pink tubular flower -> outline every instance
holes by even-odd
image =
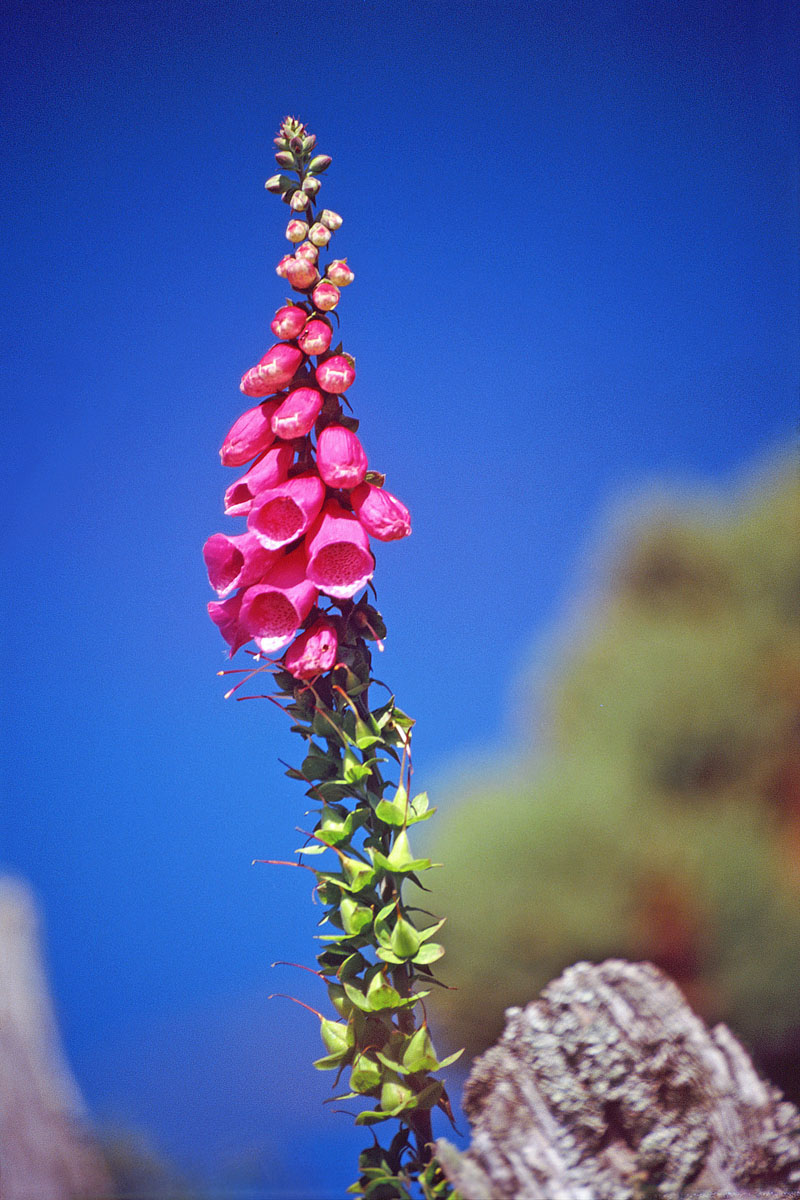
[[[308,615],[317,599],[317,589],[306,577],[306,563],[304,550],[300,547],[292,553],[282,556],[261,583],[246,590],[242,595],[239,623],[248,636],[254,636],[260,651],[271,653],[285,646],[294,636],[298,628]]]
[[[257,365],[246,372],[240,383],[240,390],[247,395],[254,397],[261,397],[275,394],[291,380],[304,360],[304,355],[298,348],[284,343],[276,343],[263,357]]]
[[[347,265],[346,259],[341,260],[332,260],[328,265],[326,271],[327,278],[338,287],[343,287],[348,285],[354,280],[354,273]]]
[[[239,466],[249,461],[273,444],[275,436],[272,426],[272,418],[279,405],[277,401],[268,401],[248,410],[239,417],[229,431],[219,451],[222,466]]]
[[[317,381],[325,391],[335,394],[342,394],[352,384],[355,378],[355,364],[351,356],[344,354],[332,356],[317,366],[315,373]]]
[[[314,289],[312,293],[312,300],[317,310],[325,312],[333,310],[339,302],[340,296],[339,289],[329,282],[323,279]]]
[[[325,495],[324,485],[317,475],[309,472],[294,477],[279,485],[260,494],[248,513],[248,528],[267,549],[274,550],[290,544],[307,531],[317,517],[322,507]]]
[[[224,500],[224,511],[226,515],[233,516],[246,515],[250,510],[254,500],[261,492],[277,486],[285,481],[294,455],[293,447],[285,444],[281,444],[272,447],[249,471],[226,490]]]
[[[330,670],[335,663],[338,646],[336,627],[328,620],[321,618],[315,622],[295,640],[286,652],[284,659],[284,667],[297,679],[312,679],[321,674]]]
[[[272,420],[272,429],[277,436],[286,440],[304,436],[310,432],[323,406],[323,397],[317,389],[308,387],[300,387],[290,392],[274,412]]]
[[[271,323],[271,329],[275,336],[285,340],[291,340],[297,337],[305,325],[308,315],[304,309],[294,305],[286,305],[277,311]]]
[[[213,601],[208,603],[207,607],[209,615],[230,647],[229,655],[230,659],[238,649],[251,639],[251,634],[244,630],[240,622],[240,613],[243,593],[239,592],[222,601]]]
[[[395,540],[408,536],[411,532],[410,513],[403,503],[386,490],[364,482],[352,492],[350,498],[353,509],[360,523],[371,536],[381,541]]]
[[[353,488],[362,483],[367,469],[367,458],[359,439],[355,433],[343,426],[331,425],[322,430],[317,441],[317,465],[319,473],[324,483],[333,488]]]
[[[318,281],[319,275],[315,265],[302,257],[292,257],[286,266],[287,278],[293,288],[297,290],[306,290]]]
[[[328,322],[320,319],[310,319],[297,338],[298,344],[306,356],[314,356],[325,353],[329,348],[332,337],[332,328]]]
[[[280,552],[265,549],[253,533],[248,532],[238,535],[230,536],[220,533],[212,535],[203,546],[203,555],[211,585],[221,598],[235,589],[249,586],[260,581],[274,564]]]
[[[334,501],[328,500],[306,538],[306,548],[308,556],[307,576],[323,592],[336,599],[350,598],[368,583],[374,571],[374,560],[370,551],[366,532],[357,519]]]

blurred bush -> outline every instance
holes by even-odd
[[[445,805],[433,853],[444,862],[435,902],[447,916],[448,981],[459,990],[442,993],[438,1011],[450,1037],[475,1055],[497,1038],[507,1005],[527,1002],[569,963],[613,956],[651,960],[668,972],[707,1021],[726,1021],[746,1041],[762,1068],[795,1099],[800,1094],[800,472],[790,457],[723,502],[662,500],[628,519],[605,561],[602,583],[584,600],[553,661],[553,669],[529,721],[534,753],[521,749],[515,762],[501,762]]]

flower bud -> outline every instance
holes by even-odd
[[[367,468],[367,458],[359,439],[355,433],[340,425],[331,425],[322,430],[317,441],[317,468],[324,483],[332,488],[353,489],[363,482]]]
[[[332,161],[332,157],[325,155],[318,155],[311,160],[307,169],[313,174],[319,174],[325,171],[330,165]]]
[[[373,537],[381,541],[395,540],[408,536],[411,532],[410,514],[407,508],[394,496],[383,488],[379,488],[364,482],[352,492],[350,499],[353,510],[364,529]]]
[[[287,176],[282,174],[271,176],[265,183],[265,188],[275,194],[288,192],[286,191],[297,186],[296,182]]]
[[[291,150],[298,154],[303,152],[303,138],[299,135],[292,138],[289,143]]]
[[[307,261],[316,264],[319,252],[316,246],[310,242],[304,242],[296,248],[295,255],[297,257],[303,258]]]
[[[315,373],[318,382],[325,391],[335,394],[341,394],[349,388],[355,379],[355,366],[354,361],[350,355],[341,354],[332,356],[317,366]]]
[[[286,230],[286,236],[289,241],[296,243],[302,242],[309,232],[309,225],[304,221],[296,219],[289,220]]]
[[[304,358],[302,351],[285,343],[279,343],[270,348],[257,365],[245,373],[240,384],[240,390],[249,396],[261,397],[275,394],[291,380],[302,363]]]
[[[275,439],[275,435],[272,425],[272,417],[278,407],[278,402],[272,401],[256,406],[246,411],[236,420],[226,436],[219,452],[222,466],[239,466],[249,461],[272,445]]]
[[[312,293],[312,300],[317,310],[324,312],[332,311],[338,303],[340,298],[340,290],[328,281],[321,281],[314,289]]]
[[[302,190],[311,197],[314,197],[319,191],[321,187],[320,181],[315,176],[309,176],[304,179],[301,185]]]
[[[284,441],[305,436],[311,431],[322,409],[323,397],[316,388],[300,387],[291,391],[274,411],[272,419],[272,432]]]
[[[306,208],[309,203],[309,197],[306,193],[299,189],[292,194],[289,202],[291,207],[295,211],[300,211]]]
[[[308,233],[309,240],[317,247],[323,247],[327,245],[331,237],[331,231],[324,225],[317,221],[311,228]]]
[[[341,260],[332,260],[328,265],[326,271],[327,278],[337,286],[342,287],[349,285],[354,280],[354,274],[346,264],[346,259]]]
[[[287,651],[284,660],[285,667],[295,679],[311,679],[331,669],[336,661],[338,642],[336,629],[332,622],[323,618],[315,622],[293,642]],[[338,1026],[342,1031],[342,1040],[344,1041],[345,1026]]]
[[[340,215],[330,210],[324,209],[319,216],[319,221],[331,231],[335,231],[342,226],[343,220]]]
[[[309,262],[304,258],[292,257],[286,265],[286,276],[292,286],[297,290],[308,290],[319,278],[319,274],[314,264]]]
[[[288,263],[292,261],[292,255],[285,255],[280,261],[276,268],[276,274],[283,278],[288,278],[288,273],[287,271]]]
[[[307,356],[313,356],[324,354],[329,348],[332,337],[332,328],[327,321],[312,319],[307,322],[297,339],[299,346]]]
[[[295,166],[295,160],[294,156],[291,152],[284,150],[280,150],[275,155],[275,160],[279,167],[287,169],[293,169]]]
[[[275,336],[283,340],[291,340],[297,337],[302,330],[307,320],[307,314],[305,310],[295,305],[286,305],[277,311],[271,323],[271,329]]]
[[[303,138],[303,150],[306,152],[314,148],[317,140],[316,135],[310,134]]]

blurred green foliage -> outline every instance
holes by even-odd
[[[726,1020],[788,1092],[800,1092],[800,468],[790,455],[729,498],[689,502],[669,497],[627,516],[626,530],[603,555],[604,573],[562,635],[537,707],[529,716],[531,746],[470,781],[443,809],[433,853],[447,864],[438,881],[436,901],[447,916],[448,981],[457,989],[444,994],[437,1011],[454,1043],[478,1053],[498,1037],[507,1005],[526,1003],[570,962],[614,956],[655,961],[680,985],[693,1007],[709,1021]]]

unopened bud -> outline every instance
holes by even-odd
[[[345,354],[338,354],[330,357],[318,365],[315,372],[317,381],[324,391],[337,395],[344,393],[351,385],[356,377],[355,364],[352,356]]]
[[[298,290],[306,290],[314,285],[319,280],[319,275],[314,264],[303,258],[292,257],[286,265],[286,276],[292,287]]]
[[[299,136],[294,136],[289,143],[291,150],[298,154],[302,152],[303,148],[303,139]]]
[[[321,223],[317,222],[311,226],[308,235],[309,239],[316,247],[323,247],[328,244],[331,236],[331,231]]]
[[[284,190],[283,183],[288,178],[282,175],[278,174],[268,178],[265,184],[265,188],[269,191],[276,194],[281,192]]]
[[[274,334],[281,339],[290,340],[296,338],[305,327],[308,315],[304,309],[294,305],[286,305],[277,311],[271,323],[271,328]]]
[[[317,139],[315,134],[310,134],[303,138],[303,151],[309,151],[315,147]]]
[[[328,281],[322,280],[314,289],[312,293],[312,300],[316,309],[323,312],[332,311],[338,304],[340,297],[340,293],[338,288]]]
[[[292,153],[284,150],[277,153],[276,152],[275,159],[279,167],[289,169],[294,169],[295,165],[295,159]]]
[[[285,255],[280,261],[276,268],[276,272],[280,277],[285,279],[288,278],[287,266],[289,262],[293,261],[293,257],[290,255]]]
[[[301,186],[303,191],[311,197],[315,196],[319,191],[321,187],[320,181],[315,176],[309,176],[304,179]]]
[[[348,285],[354,280],[354,274],[351,269],[347,266],[346,259],[341,260],[334,260],[328,264],[326,271],[327,278],[333,283],[339,287],[343,287]]]
[[[330,165],[332,161],[332,157],[325,155],[318,155],[312,159],[308,166],[308,171],[314,174],[318,174],[324,172]]]
[[[332,338],[332,328],[328,322],[318,319],[310,319],[304,326],[298,337],[298,345],[307,356],[315,356],[325,353],[329,349]]]
[[[302,242],[309,233],[309,227],[307,223],[301,220],[293,219],[289,221],[286,230],[286,238],[295,243]]]
[[[334,231],[341,227],[343,220],[340,215],[330,210],[325,209],[320,213],[319,221],[330,230]]]
[[[274,145],[280,150],[285,149],[288,144],[287,140],[280,136],[273,139]]]
[[[291,196],[289,201],[291,208],[295,211],[301,211],[307,207],[309,203],[309,196],[301,190],[297,189]]]
[[[313,263],[317,263],[319,250],[311,242],[305,242],[298,246],[295,252],[296,257],[303,258],[307,261]]]

